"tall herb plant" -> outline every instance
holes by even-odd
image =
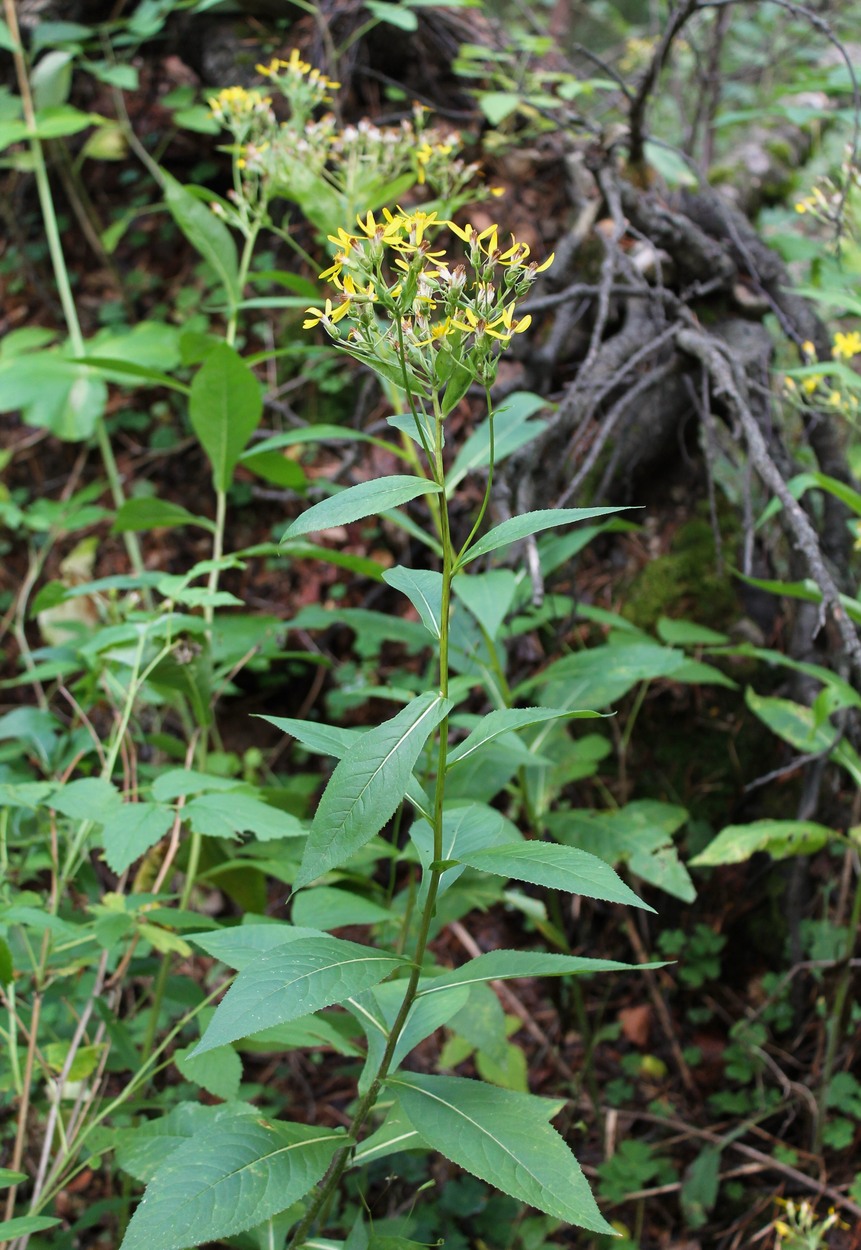
[[[347,1132],[265,1118],[244,1104],[226,1104],[212,1113],[218,1133],[189,1132],[154,1174],[127,1230],[122,1250],[178,1250],[278,1219],[293,1248],[324,1232],[343,1176],[361,1162],[410,1147],[438,1151],[484,1181],[556,1218],[599,1233],[610,1233],[571,1150],[549,1122],[561,1103],[470,1079],[411,1070],[405,1063],[418,1044],[461,1009],[474,988],[512,977],[573,975],[621,967],[608,961],[525,950],[492,950],[455,969],[440,970],[428,946],[440,899],[453,875],[468,869],[597,898],[643,906],[605,862],[576,848],[522,839],[484,804],[448,801],[448,779],[463,761],[486,750],[495,739],[535,725],[593,713],[551,707],[499,708],[480,718],[465,738],[454,740],[451,717],[474,683],[451,670],[452,624],[459,587],[475,562],[533,533],[606,513],[613,509],[561,509],[528,513],[485,530],[493,470],[493,413],[489,390],[496,372],[498,351],[529,324],[515,307],[542,269],[523,244],[500,245],[496,226],[481,231],[438,219],[433,211],[360,215],[357,234],[341,228],[333,238],[338,250],[326,275],[339,291],[336,300],[308,310],[305,328],[322,325],[339,347],[368,365],[403,396],[403,411],[389,419],[402,434],[411,471],[346,488],[307,510],[286,532],[293,537],[348,523],[424,498],[441,568],[390,568],[385,580],[412,603],[435,646],[437,661],[430,683],[389,720],[363,733],[275,717],[274,723],[312,745],[327,741],[338,762],[318,804],[292,884],[294,892],[308,889],[354,861],[405,804],[413,813],[402,857],[423,864],[414,913],[397,917],[399,936],[391,945],[366,945],[288,923],[256,924],[191,939],[239,971],[190,1058],[212,1056],[242,1039],[340,1004],[355,1016],[367,1036],[366,1060]],[[465,539],[453,531],[445,451],[446,419],[476,381],[486,390],[491,467],[478,515]],[[465,260],[453,264],[437,240],[445,228],[465,243]],[[349,1240],[368,1245],[368,1231],[357,1227]]]

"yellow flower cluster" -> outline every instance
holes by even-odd
[[[461,381],[465,372],[487,386],[495,375],[497,362],[494,344],[508,345],[513,335],[527,330],[532,317],[515,317],[516,304],[539,275],[553,263],[552,255],[541,264],[530,260],[530,248],[512,237],[509,247],[500,246],[498,225],[479,231],[470,224],[462,227],[431,212],[383,209],[379,220],[372,211],[357,217],[358,234],[340,228],[330,239],[336,249],[332,264],[319,275],[342,292],[339,304],[327,300],[324,308],[307,308],[303,329],[322,325],[335,341],[398,384],[398,368],[408,371],[410,390],[425,396],[431,388],[444,388],[456,374]],[[446,228],[467,244],[467,262],[449,265],[446,250],[435,246],[435,236]],[[338,324],[346,319],[352,324],[348,333]]]
[[[325,91],[336,91],[341,84],[321,73],[306,61],[302,60],[298,50],[295,46],[286,62],[274,56],[268,65],[255,65],[256,73],[276,81],[287,78],[304,79],[313,86],[317,86]]]
[[[833,345],[833,357],[838,360],[850,360],[861,353],[861,333],[854,331],[847,333],[837,331],[834,336]]]
[[[272,99],[256,89],[247,89],[237,86],[224,89],[208,100],[209,107],[217,121],[228,129],[244,133],[252,126],[262,121],[269,122],[272,118],[271,107]]]

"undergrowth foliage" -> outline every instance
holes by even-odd
[[[652,88],[698,13],[712,29],[717,65],[726,9],[685,2],[663,38],[628,49],[645,74],[634,93],[616,75],[578,82],[567,70],[513,72],[514,55],[465,44],[454,71],[496,88],[474,94],[488,121],[517,127],[489,141],[534,140],[584,121],[568,105],[593,92],[617,94],[627,140],[597,129],[580,172],[597,174],[553,273],[559,291],[528,296],[554,256],[538,255],[483,215],[465,223],[463,209],[497,194],[462,157],[462,137],[415,106],[396,124],[340,124],[336,82],[293,51],[257,64],[261,86],[230,86],[200,101],[185,87],[167,108],[228,158],[228,191],[185,183],[170,174],[136,137],[119,93],[137,85],[132,52],[184,3],[146,1],[104,29],[48,22],[22,40],[14,0],[5,0],[0,47],[12,55],[19,97],[3,95],[0,143],[16,169],[33,172],[65,333],[32,325],[11,331],[0,345],[0,408],[69,443],[97,444],[104,482],[79,485],[79,465],[58,501],[0,488],[0,521],[27,548],[26,570],[2,626],[14,635],[27,702],[0,717],[0,1092],[11,1112],[0,1184],[6,1190],[0,1240],[14,1250],[75,1250],[98,1224],[123,1250],[184,1250],[214,1241],[242,1250],[404,1250],[448,1230],[476,1192],[518,1230],[501,1243],[528,1249],[569,1239],[568,1224],[598,1236],[629,1231],[621,1219],[611,1227],[589,1191],[574,1129],[557,1117],[581,1082],[598,1121],[609,1106],[637,1117],[636,1088],[618,1077],[598,1089],[592,1052],[604,1040],[616,1041],[622,1025],[587,1013],[580,984],[633,966],[586,956],[594,927],[574,954],[560,894],[598,900],[595,915],[645,905],[627,884],[628,876],[689,909],[697,898],[689,868],[708,874],[766,855],[802,868],[842,857],[838,918],[787,918],[793,968],[768,971],[755,1010],[734,1003],[722,1053],[722,1082],[711,1094],[697,1045],[682,1051],[674,1030],[708,1024],[704,990],[723,984],[735,936],[682,911],[656,944],[679,968],[654,979],[640,930],[623,926],[678,1077],[699,1108],[757,1125],[791,1109],[818,1167],[825,1151],[848,1152],[861,1121],[861,1088],[850,1070],[853,957],[860,918],[858,799],[843,823],[805,796],[794,817],[785,800],[736,811],[714,828],[669,781],[643,784],[631,742],[655,695],[716,689],[746,724],[761,726],[793,755],[749,790],[810,768],[817,792],[825,768],[857,793],[861,603],[836,579],[816,527],[829,514],[861,545],[861,495],[843,469],[780,452],[780,420],[763,421],[729,347],[674,296],[674,274],[649,255],[630,260],[665,220],[672,198],[654,184],[653,171],[686,187],[694,176],[677,154],[645,137]],[[718,535],[718,505],[743,513],[761,536],[781,524],[806,561],[791,579],[754,577],[745,552],[745,582],[829,618],[848,663],[794,656],[674,616],[677,601],[648,569],[654,601],[613,611],[543,587],[594,538],[636,529],[612,507],[533,508],[567,470],[546,449],[578,445],[598,414],[598,429],[563,499],[580,499],[614,423],[650,380],[639,318],[614,308],[660,311],[660,341],[698,368],[706,445],[722,433],[729,470],[712,446],[712,533],[687,557],[682,584]],[[115,143],[135,151],[160,194],[157,207],[203,263],[184,293],[193,304],[85,337],[53,203],[46,146],[89,131],[81,161]],[[223,708],[244,668],[294,677],[330,663],[314,645],[288,652],[283,621],[250,613],[223,578],[270,559],[280,571],[329,564],[365,580],[404,611],[307,605],[287,623],[303,639],[336,623],[354,631],[357,662],[333,672],[326,720],[316,719],[316,700],[294,715],[262,718],[284,735],[283,774],[256,748],[225,750]],[[185,422],[211,471],[212,517],[122,480],[111,439],[109,387],[166,392],[178,423]],[[792,331],[800,364],[768,392],[783,413],[819,432],[836,416],[857,430],[861,302],[825,264],[807,295],[838,311],[841,329]],[[823,1187],[785,1148],[780,1158],[748,1149],[743,1129],[692,1130],[652,1096],[643,1120],[674,1132],[693,1156],[678,1184],[680,1219],[701,1230],[723,1206],[727,1220],[752,1202],[721,1158],[737,1147],[783,1178],[860,1214],[861,1173],[851,1190]],[[315,423],[260,436],[265,410],[299,358],[343,395],[356,376],[353,361],[376,374],[389,413],[387,429]],[[537,1098],[506,980],[557,978],[585,1053],[582,1073],[553,1056],[566,1088]],[[491,394],[501,355],[530,329],[533,314],[562,314],[534,360],[552,373],[574,325],[593,317],[578,372],[561,404],[517,390],[496,407]],[[628,1136],[593,1170],[605,1212],[650,1185],[670,1188],[677,1167],[650,1126],[648,1142]],[[860,213],[855,155],[789,213],[792,224],[844,230],[843,262],[857,279]],[[229,551],[229,516],[249,479],[312,500],[277,541]],[[781,1068],[796,1024],[790,980],[809,965],[818,1014],[811,1098]],[[256,1080],[262,1055],[272,1070],[311,1073],[311,1097],[336,1064],[345,1089],[340,1127]],[[191,528],[207,557],[171,575],[146,566],[138,534]],[[839,1221],[805,1200],[784,1202],[772,1227],[785,1244],[818,1244]],[[394,566],[340,546],[341,527],[364,522],[404,541],[411,563]],[[523,949],[482,949],[464,918],[491,906],[518,918]],[[352,486],[305,474],[306,445],[353,445]],[[117,121],[69,103],[73,67],[116,94]],[[540,671],[515,656],[518,636],[564,627],[566,640]],[[99,540],[87,533],[108,526],[123,538],[130,571],[96,578]],[[627,345],[610,372],[623,393],[603,408],[589,378],[605,370],[601,353],[624,331]],[[370,22],[414,30],[422,3],[374,6]],[[297,330],[293,339],[252,352],[263,316],[275,312]],[[639,1081],[667,1074],[657,1053],[622,1054],[620,1072]],[[381,1166],[408,1197],[396,1220],[377,1215]],[[444,1156],[464,1174],[421,1203],[433,1157]],[[597,285],[571,267],[593,231],[604,259]],[[303,272],[273,269],[265,238],[291,250]],[[560,438],[560,418],[587,404],[578,439]],[[742,229],[745,283],[765,263]],[[116,247],[140,206],[111,224],[102,245]],[[487,409],[474,428],[463,432],[462,401]],[[642,1200],[625,1247],[645,1237]],[[392,712],[342,716],[359,702]],[[70,1214],[70,1194],[87,1192],[87,1209]],[[383,650],[394,642],[405,659],[384,666]],[[325,786],[309,756],[332,762]],[[524,37],[525,66],[542,41]],[[674,839],[687,824],[686,863]],[[775,693],[775,672],[798,680]],[[597,775],[614,754],[614,780]]]
[[[496,707],[455,740],[452,719],[473,691],[477,677],[458,671],[451,657],[454,612],[464,614],[469,628],[481,630],[481,613],[463,607],[471,593],[457,591],[466,578],[477,588],[486,574],[466,571],[476,559],[543,530],[613,512],[613,508],[548,510],[513,518],[482,533],[494,463],[493,411],[488,412],[487,486],[478,517],[465,541],[453,537],[444,447],[446,418],[476,379],[489,389],[495,375],[498,350],[529,323],[516,317],[516,304],[541,269],[522,244],[499,248],[497,227],[482,231],[438,221],[435,213],[387,211],[358,218],[358,235],[341,228],[331,241],[339,248],[326,275],[341,292],[340,302],[308,310],[305,328],[322,324],[334,340],[404,394],[405,410],[389,420],[416,449],[405,454],[416,470],[352,486],[311,507],[287,529],[286,539],[350,523],[426,496],[442,568],[391,567],[384,579],[415,607],[438,657],[429,685],[380,726],[347,736],[335,726],[269,718],[298,739],[340,738],[338,760],[311,823],[292,883],[294,893],[348,868],[406,802],[412,815],[401,823],[409,838],[398,856],[419,858],[421,871],[414,914],[394,915],[397,936],[390,946],[353,943],[301,925],[244,925],[241,957],[204,934],[196,940],[239,971],[188,1061],[212,1057],[240,1039],[296,1021],[339,1003],[354,1015],[368,1039],[365,1066],[347,1134],[259,1117],[244,1107],[218,1109],[218,1133],[184,1143],[155,1173],[123,1239],[124,1250],[173,1250],[260,1224],[305,1199],[288,1245],[300,1246],[313,1231],[322,1232],[335,1191],[358,1152],[378,1158],[407,1143],[438,1151],[486,1182],[562,1221],[609,1233],[570,1149],[549,1122],[555,1103],[476,1080],[411,1071],[407,1060],[420,1042],[466,1007],[475,987],[517,976],[561,976],[600,970],[601,961],[552,953],[496,950],[449,971],[440,971],[428,947],[440,898],[455,873],[467,869],[602,899],[643,905],[604,861],[579,849],[520,837],[485,804],[449,798],[448,779],[471,756],[477,764],[494,741],[512,733],[593,714],[563,707]],[[467,262],[451,266],[435,236],[447,227],[467,243]]]

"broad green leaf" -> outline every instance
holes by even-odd
[[[506,398],[505,405],[496,412],[493,419],[494,443],[494,460],[497,465],[507,456],[534,439],[545,427],[547,422],[530,420],[536,413],[549,407],[545,399],[530,392],[515,392]],[[490,423],[485,419],[463,443],[446,478],[446,492],[450,497],[461,480],[471,472],[490,463]]]
[[[594,853],[610,864],[626,863],[635,875],[686,902],[691,902],[697,895],[688,872],[679,859],[672,840],[673,834],[686,822],[688,814],[683,807],[654,800],[638,800],[614,811],[559,810],[548,814],[544,819],[552,835],[563,843]]]
[[[187,938],[212,956],[230,967],[240,971],[253,962],[262,954],[267,953],[280,946],[304,938],[325,936],[320,930],[304,928],[281,922],[251,923],[210,932],[190,933]]]
[[[746,704],[773,732],[797,750],[806,753],[828,753],[834,761],[842,765],[851,775],[856,785],[861,785],[861,760],[851,744],[840,737],[839,731],[827,721],[823,723],[818,719],[813,709],[786,699],[760,696],[749,687],[746,693]]]
[[[70,92],[73,69],[73,55],[72,51],[56,49],[48,52],[40,58],[32,69],[30,76],[34,104],[37,111],[37,127],[39,112],[48,109],[56,109],[66,104]]]
[[[514,691],[516,698],[539,687],[543,690],[545,701],[556,706],[605,707],[616,702],[642,681],[649,681],[664,676],[669,676],[689,662],[685,652],[634,637],[629,641],[623,641],[623,635],[616,635],[618,641],[575,653],[553,663],[541,673],[523,683]]]
[[[461,862],[479,870],[588,897],[654,910],[639,899],[602,858],[574,848],[546,842],[525,841],[507,846],[499,846],[459,855]]]
[[[105,816],[119,810],[122,805],[122,799],[117,790],[112,784],[103,778],[93,777],[78,779],[68,782],[56,790],[51,800],[51,807],[74,820],[86,820],[99,821]]]
[[[174,1053],[173,1060],[181,1074],[188,1080],[220,1099],[230,1101],[236,1099],[242,1077],[242,1062],[239,1056],[231,1046],[225,1046],[191,1059],[191,1046]]]
[[[305,1194],[321,1179],[334,1152],[347,1143],[343,1132],[268,1120],[258,1114],[240,1114],[219,1123],[217,1132],[195,1136],[179,1145],[155,1174],[133,1216],[120,1250],[182,1250],[235,1235],[279,1213]]]
[[[255,450],[250,454],[244,453],[240,460],[244,467],[259,477],[276,485],[293,490],[303,490],[307,482],[307,477],[301,465],[292,459],[277,452],[259,452]]]
[[[362,731],[355,729],[289,718],[257,714],[259,718],[267,721],[298,740],[310,751],[332,756],[340,760],[348,749],[356,743],[362,735]]]
[[[405,796],[416,761],[429,735],[450,711],[452,703],[431,691],[416,698],[392,719],[364,734],[356,744],[350,747],[336,767],[322,796],[312,824],[295,888],[307,885],[329,869],[342,863],[381,830]]]
[[[443,813],[442,834],[442,860],[458,860],[464,854],[491,846],[510,843],[519,835],[516,826],[500,812],[486,804],[472,800],[447,805]],[[427,888],[427,873],[433,860],[434,839],[432,827],[426,819],[416,819],[410,828],[410,838],[416,847],[425,872],[421,888],[423,894]],[[461,863],[446,869],[440,877],[438,894],[442,895],[464,872],[465,864]]]
[[[396,1100],[379,1129],[361,1142],[356,1148],[352,1161],[352,1166],[357,1167],[401,1151],[411,1149],[428,1150],[427,1145],[407,1120]]]
[[[479,574],[455,577],[452,584],[453,593],[475,618],[491,639],[495,639],[513,602],[518,584],[518,576],[510,569],[494,569]]]
[[[107,399],[107,388],[103,380],[93,376],[90,370],[69,360],[56,349],[14,355],[0,361],[0,411],[20,409],[27,424],[48,429],[63,441],[76,442],[89,438],[95,430],[97,421],[102,417]]]
[[[190,242],[215,272],[225,293],[228,305],[234,309],[242,295],[240,284],[236,247],[229,229],[214,215],[209,206],[197,198],[172,176],[163,171],[166,204],[177,224]]]
[[[0,1241],[7,1245],[15,1238],[43,1231],[55,1227],[62,1222],[57,1218],[37,1216],[23,1216],[0,1222]]]
[[[189,403],[189,417],[194,431],[212,464],[214,489],[225,492],[231,484],[234,468],[262,416],[262,395],[259,383],[233,347],[224,342],[212,348],[192,382]]]
[[[143,801],[135,803],[124,803],[103,818],[100,839],[104,849],[105,860],[114,872],[120,874],[166,835],[174,820],[174,811],[160,804]]]
[[[745,862],[756,852],[766,852],[776,859],[816,853],[834,837],[834,832],[827,827],[812,821],[796,820],[779,820],[764,818],[745,825],[732,825],[724,828],[708,846],[690,861],[691,866],[702,867]]]
[[[214,532],[215,528],[213,522],[207,518],[193,514],[183,507],[172,502],[151,497],[127,499],[118,511],[112,529],[113,534],[129,531],[143,531],[158,528],[170,528],[180,525],[195,525]]]
[[[656,632],[661,640],[671,646],[697,646],[702,645],[713,646],[727,643],[730,639],[726,635],[690,621],[661,617],[657,623]]]
[[[306,830],[297,817],[238,790],[199,795],[187,803],[183,811],[183,819],[188,821],[193,831],[212,837],[231,838],[245,832],[252,832],[261,842],[303,836]]]
[[[616,507],[551,509],[535,511],[508,519],[488,532],[469,549],[461,564],[466,564],[492,551],[549,528],[616,513],[623,509]]]
[[[341,491],[311,507],[293,522],[284,533],[282,541],[289,538],[350,523],[388,510],[424,494],[440,492],[440,488],[437,484],[420,477],[404,475],[393,475],[382,479],[367,481]]]
[[[383,572],[382,578],[387,584],[403,593],[415,607],[424,625],[435,639],[440,639],[441,626],[443,579],[440,573],[427,570],[416,570],[400,566],[396,566]]]
[[[605,972],[634,971],[662,967],[661,963],[642,965],[588,957],[570,956],[555,953],[514,950],[495,950],[477,957],[458,968],[423,983],[419,990],[419,997],[431,995],[458,985],[464,986],[499,980],[553,976],[588,975]]]
[[[391,911],[372,900],[344,889],[322,886],[318,886],[313,890],[300,892],[294,899],[291,916],[295,923],[325,931],[349,925],[366,925],[379,924],[391,919]]]
[[[27,1175],[23,1173],[4,1167],[0,1167],[0,1186],[5,1187],[11,1185],[15,1185],[27,1180]]]
[[[465,740],[452,750],[448,756],[448,766],[450,767],[468,758],[486,743],[515,730],[554,720],[577,718],[598,718],[600,713],[584,710],[577,711],[543,707],[521,709],[509,708],[496,710],[484,716]]]
[[[481,109],[491,126],[497,126],[508,117],[520,108],[522,101],[522,96],[515,92],[491,91],[480,92],[477,98]]]
[[[217,1009],[201,1041],[193,1052],[194,1056],[276,1025],[295,1020],[369,989],[407,961],[395,955],[326,935],[319,937],[306,937],[285,943],[260,956],[241,970]]]
[[[5,20],[0,19],[0,48],[6,51],[12,52],[16,51],[19,46],[12,37],[11,32]]]
[[[392,25],[405,32],[413,32],[417,30],[418,22],[416,15],[403,5],[387,2],[383,0],[366,0],[365,7],[380,21]]]
[[[178,798],[200,793],[235,790],[241,784],[234,778],[221,777],[191,769],[175,768],[161,772],[156,778],[152,787],[153,798],[161,802],[170,802]]]
[[[602,1217],[577,1162],[559,1134],[547,1122],[547,1105],[543,1100],[462,1078],[403,1073],[387,1082],[397,1094],[405,1115],[429,1146],[469,1172],[515,1198],[554,1217],[598,1233],[613,1235],[614,1230]]]

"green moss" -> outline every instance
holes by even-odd
[[[684,617],[715,628],[722,628],[738,612],[735,595],[728,572],[717,573],[714,537],[709,520],[695,518],[679,528],[668,554],[654,558],[639,574],[631,587],[623,613],[632,623],[643,629],[653,629],[661,615],[679,618]]]

